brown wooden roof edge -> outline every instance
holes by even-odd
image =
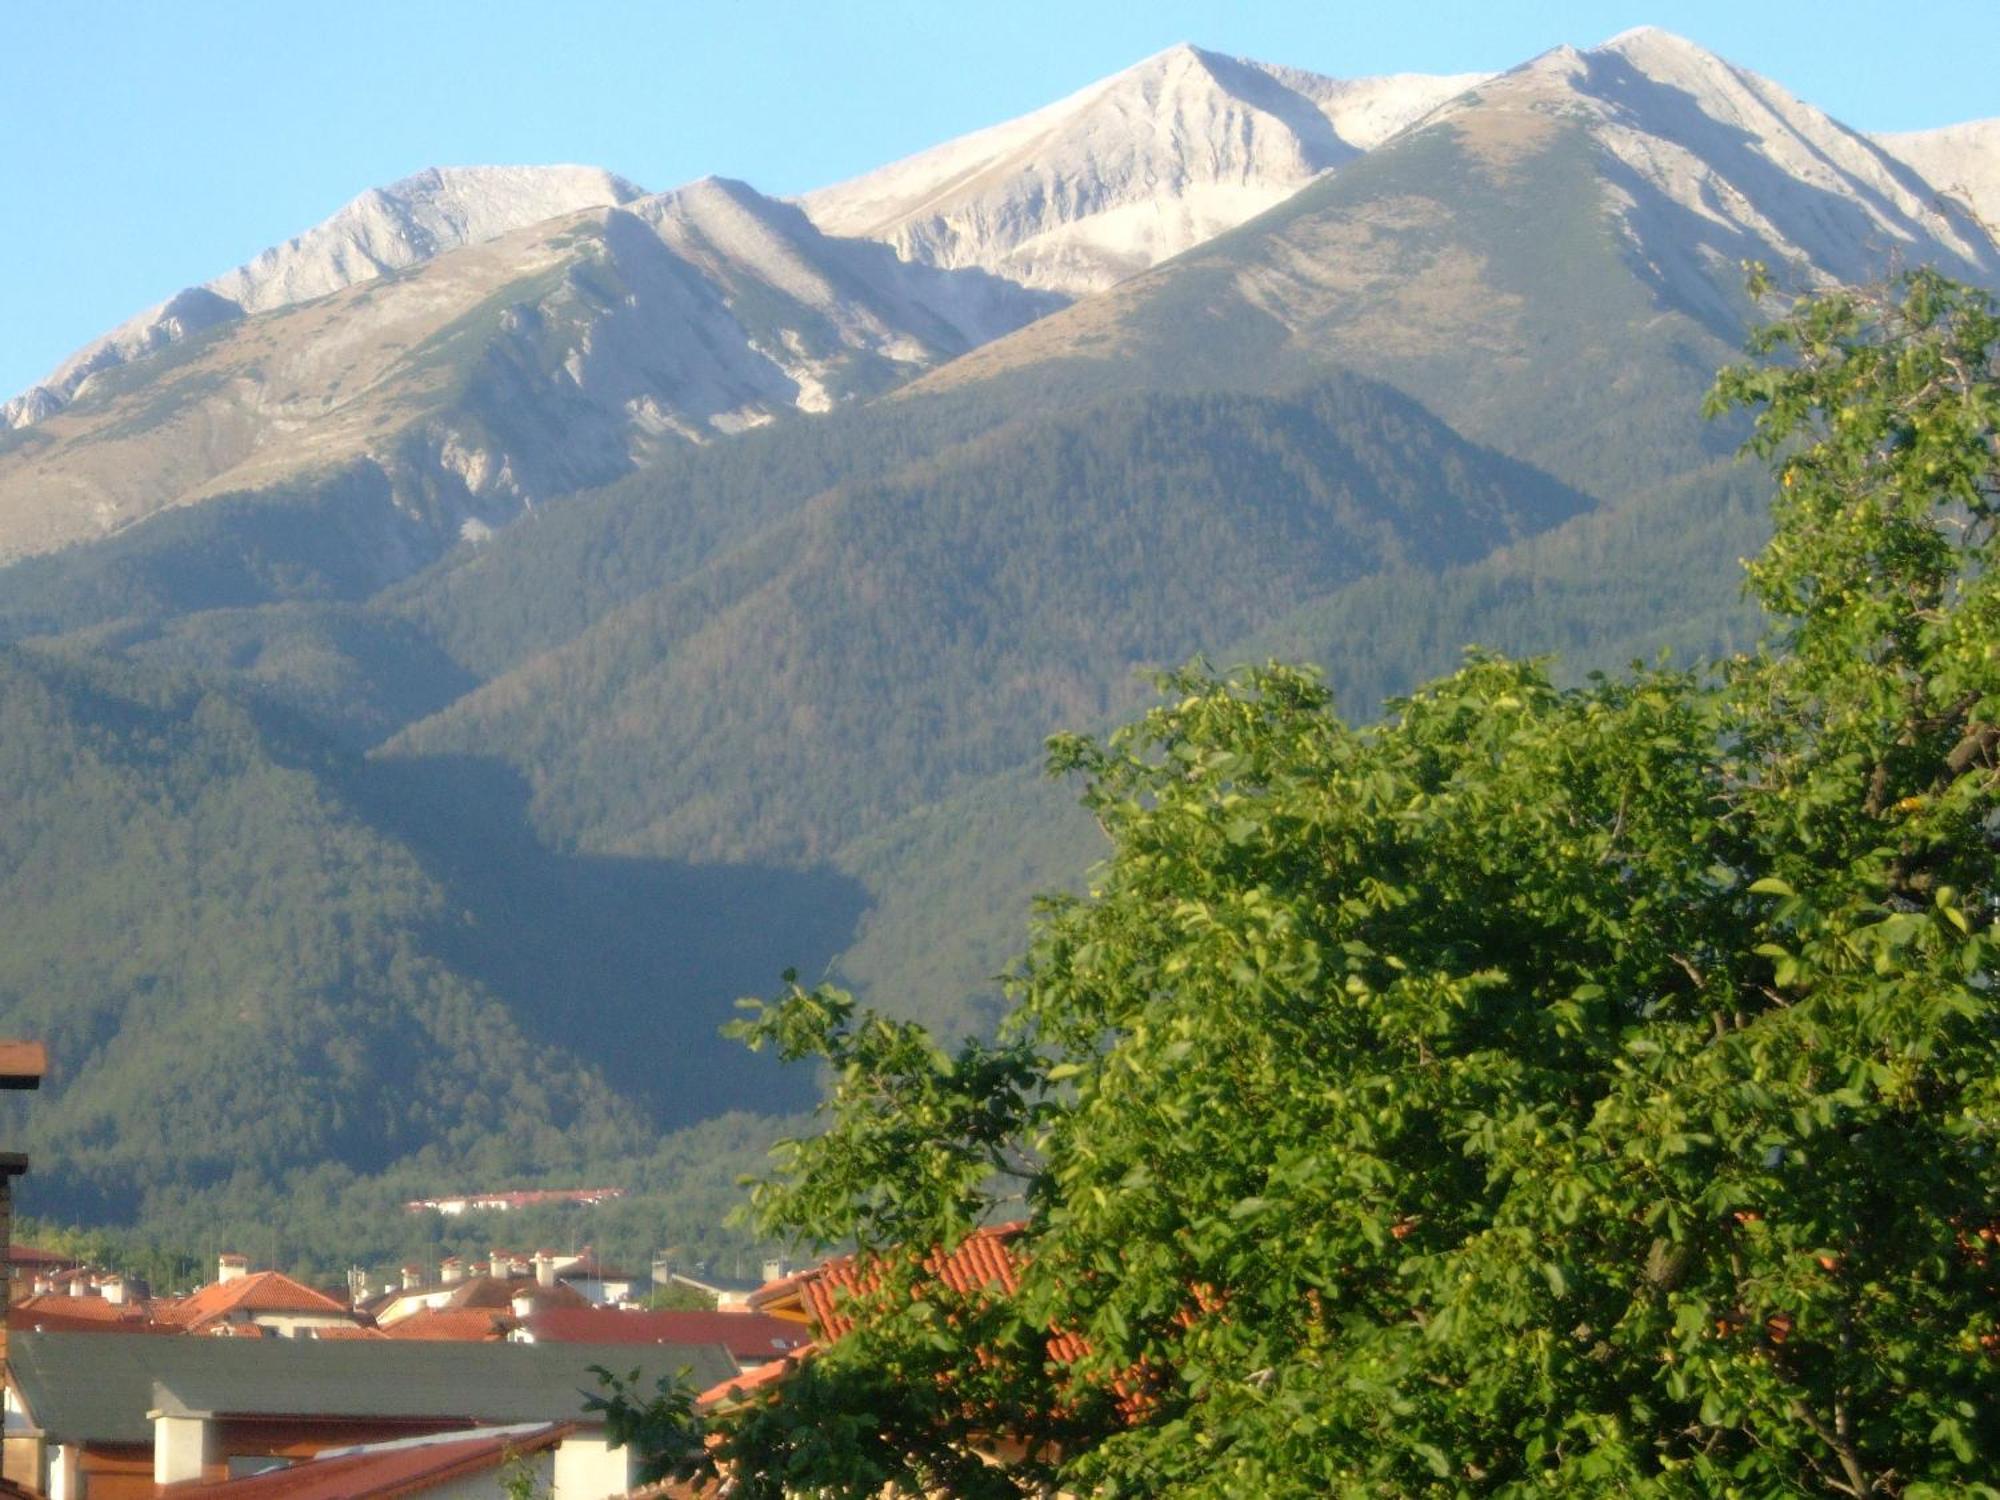
[[[0,1089],[38,1089],[47,1071],[48,1063],[46,1046],[43,1042],[0,1039]]]

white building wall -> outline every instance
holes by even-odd
[[[556,1447],[551,1500],[604,1500],[626,1494],[636,1483],[636,1468],[630,1446],[612,1449],[603,1433],[582,1433],[566,1438]]]
[[[195,1416],[154,1415],[154,1483],[162,1485],[200,1479],[213,1457],[213,1427],[206,1418]]]

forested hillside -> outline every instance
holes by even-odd
[[[559,861],[522,840],[501,848],[503,818],[468,829],[455,810],[492,784],[453,785],[448,766],[429,787],[371,768],[284,714],[221,687],[87,655],[7,648],[0,656],[0,1008],[12,1030],[47,1040],[54,1062],[49,1091],[24,1115],[37,1156],[36,1203],[92,1220],[183,1219],[188,1196],[216,1190],[236,1213],[265,1212],[303,1172],[338,1164],[352,1179],[421,1166],[428,1178],[486,1182],[627,1169],[667,1127],[786,1099],[772,1072],[714,1035],[736,991],[768,980],[742,953],[755,923],[728,883],[654,861]],[[759,893],[808,964],[842,942],[859,900],[826,895],[851,883],[801,875],[763,882]]]
[[[1585,498],[1523,466],[1465,443],[1413,402],[1379,385],[1340,376],[1288,396],[1116,397],[1075,415],[1017,423],[876,480],[846,484],[689,577],[621,606],[572,641],[499,678],[389,743],[390,756],[465,753],[496,746],[530,778],[538,826],[564,844],[705,858],[815,859],[896,812],[1033,756],[1044,736],[1065,724],[1094,721],[1143,691],[1134,671],[1222,647],[1292,605],[1384,568],[1435,569],[1542,530],[1587,507]]]

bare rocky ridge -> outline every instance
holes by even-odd
[[[1096,291],[1196,245],[1282,201],[1316,176],[1354,158],[1485,75],[1407,75],[1345,80],[1223,56],[1182,44],[1030,115],[952,141],[844,183],[804,195],[805,210],[829,233],[880,239],[907,259],[946,267],[979,266],[1025,284],[1075,294]]]
[[[1856,280],[1880,274],[1893,258],[1935,262],[1952,274],[1987,280],[2000,274],[1995,242],[1968,214],[1938,197],[1932,185],[1872,141],[1767,80],[1658,27],[1640,27],[1586,51],[1560,47],[1499,78],[1476,98],[1451,101],[1433,117],[1444,124],[1468,118],[1477,105],[1512,107],[1521,119],[1582,120],[1606,154],[1606,195],[1639,268],[1669,304],[1733,327],[1729,296],[1741,282],[1741,262],[1755,258],[1813,281]],[[1484,149],[1503,156],[1518,145],[1491,138]]]
[[[2000,117],[1918,132],[1879,134],[1872,138],[1884,150],[1922,175],[1939,192],[1958,198],[1992,229],[2000,229]]]
[[[288,306],[423,263],[455,248],[487,242],[513,230],[588,207],[624,203],[641,195],[640,188],[602,169],[577,166],[432,168],[382,188],[370,188],[322,224],[200,287],[186,289],[80,349],[40,383],[0,407],[0,427],[21,427],[41,420],[74,399],[91,377],[229,319]]]
[[[404,566],[456,533],[476,535],[546,498],[617,476],[667,442],[700,441],[888,387],[1051,309],[1055,300],[978,272],[905,265],[882,245],[826,238],[796,208],[712,178],[677,191],[558,217],[431,257],[399,276],[373,278],[254,316],[216,319],[153,360],[105,369],[0,452],[0,561],[110,534],[163,509],[371,466],[384,476],[412,523],[432,536]]]
[[[1504,74],[1341,80],[1177,46],[1055,104],[785,205],[714,179],[653,197],[607,171],[585,167],[439,168],[362,195],[326,223],[96,339],[1,414],[0,562],[105,536],[163,509],[372,464],[435,537],[493,526],[539,501],[613,477],[670,442],[698,441],[882,391],[1035,320],[1072,296],[1103,291],[1349,173],[1360,158],[1441,126],[1500,177],[1562,132],[1587,131],[1596,152],[1595,189],[1634,269],[1658,300],[1733,345],[1740,328],[1741,261],[1755,258],[1804,281],[1871,276],[1898,256],[1991,282],[2000,254],[1974,212],[1999,212],[2000,121],[1871,141],[1763,79],[1671,34],[1643,27],[1586,51],[1562,46]],[[1491,247],[1468,244],[1435,265],[1435,229],[1460,215],[1445,192],[1420,191],[1286,243],[1285,259],[1243,270],[1238,285],[1254,313],[1355,357],[1505,344],[1510,305],[1490,277]],[[1117,323],[1116,291],[951,373],[953,379],[1031,361]]]
[[[1533,341],[1517,334],[1521,300],[1506,284],[1505,263],[1536,259],[1530,202],[1513,203],[1507,218],[1476,231],[1441,166],[1461,158],[1502,195],[1535,194],[1533,166],[1560,146],[1586,145],[1578,176],[1653,305],[1703,324],[1724,356],[1742,337],[1743,262],[1758,259],[1795,286],[1878,276],[1894,263],[1934,263],[1953,276],[2000,285],[2000,245],[1978,220],[1887,149],[1768,81],[1668,32],[1642,27],[1587,50],[1562,46],[1456,94],[1375,148],[1372,180],[1394,176],[1396,191],[1345,202],[1338,187],[1355,179],[1352,169],[1318,177],[1260,225],[1269,232],[1198,248],[927,377],[923,389],[961,385],[1051,359],[1130,359],[1146,342],[1150,303],[1204,265],[1226,276],[1239,297],[1301,349],[1394,380],[1399,362],[1425,361],[1426,400],[1440,400],[1439,376],[1487,357],[1527,358]],[[1982,161],[1983,136],[1974,128],[1944,158],[1967,174]],[[1540,202],[1544,236],[1559,204]],[[1505,446],[1498,430],[1477,429],[1478,437]],[[1221,292],[1204,282],[1211,316]],[[1420,151],[1429,167],[1407,167]]]

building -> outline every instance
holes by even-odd
[[[788,1274],[789,1268],[783,1259],[766,1260],[761,1279],[753,1280],[724,1275],[703,1261],[690,1266],[677,1265],[663,1256],[655,1259],[652,1269],[652,1280],[655,1287],[676,1285],[688,1288],[707,1296],[717,1308],[728,1309],[746,1307],[751,1296],[764,1287]]]
[[[376,1500],[420,1496],[433,1500],[489,1500],[502,1494],[505,1481],[515,1466],[524,1464],[538,1494],[596,1499],[599,1485],[579,1484],[574,1463],[563,1465],[567,1441],[578,1429],[567,1424],[535,1423],[476,1429],[469,1433],[450,1432],[326,1451],[308,1460],[242,1477],[177,1486],[165,1493],[221,1497],[225,1500]],[[615,1474],[606,1473],[604,1483],[616,1483]]]
[[[14,1180],[28,1170],[28,1160],[25,1154],[0,1151],[0,1308],[9,1305],[12,1299],[11,1275],[13,1268],[12,1241],[12,1192]],[[39,1042],[0,1039],[0,1090],[37,1090],[47,1072],[46,1048]],[[0,1369],[4,1368],[7,1355],[7,1332],[4,1319],[0,1319]]]
[[[616,1307],[640,1300],[651,1290],[652,1280],[649,1275],[622,1270],[608,1265],[587,1249],[582,1254],[566,1256],[550,1251],[539,1251],[532,1260],[537,1278],[545,1285],[558,1283],[571,1288],[594,1305]]]
[[[17,1333],[6,1398],[8,1443],[24,1484],[56,1500],[153,1500],[156,1485],[216,1483],[283,1465],[299,1465],[326,1452],[504,1425],[584,1422],[582,1393],[596,1388],[591,1365],[638,1371],[644,1384],[684,1370],[703,1387],[729,1377],[735,1363],[721,1346],[472,1343],[360,1340],[166,1338],[113,1334]],[[609,1455],[600,1432],[579,1429],[569,1471],[624,1464],[627,1454]],[[595,1500],[629,1486],[629,1476],[598,1491]]]
[[[218,1280],[177,1301],[154,1303],[152,1319],[188,1334],[251,1337],[317,1338],[329,1334],[348,1337],[361,1320],[343,1303],[276,1271],[250,1272],[246,1257],[226,1253],[218,1258]]]
[[[448,1216],[457,1216],[470,1212],[505,1212],[528,1207],[569,1204],[586,1207],[625,1196],[623,1188],[594,1188],[590,1189],[548,1189],[494,1192],[415,1200],[404,1203],[405,1210],[412,1213],[435,1212]]]
[[[424,1311],[479,1310],[503,1314],[512,1312],[516,1302],[525,1298],[531,1307],[587,1307],[592,1304],[578,1291],[557,1281],[551,1265],[545,1275],[529,1274],[527,1261],[513,1261],[505,1252],[495,1251],[489,1264],[510,1267],[521,1264],[522,1274],[483,1274],[477,1265],[469,1275],[456,1257],[442,1262],[436,1282],[423,1282],[419,1266],[404,1267],[401,1285],[363,1304],[363,1312],[385,1331],[393,1331],[398,1324]]]

